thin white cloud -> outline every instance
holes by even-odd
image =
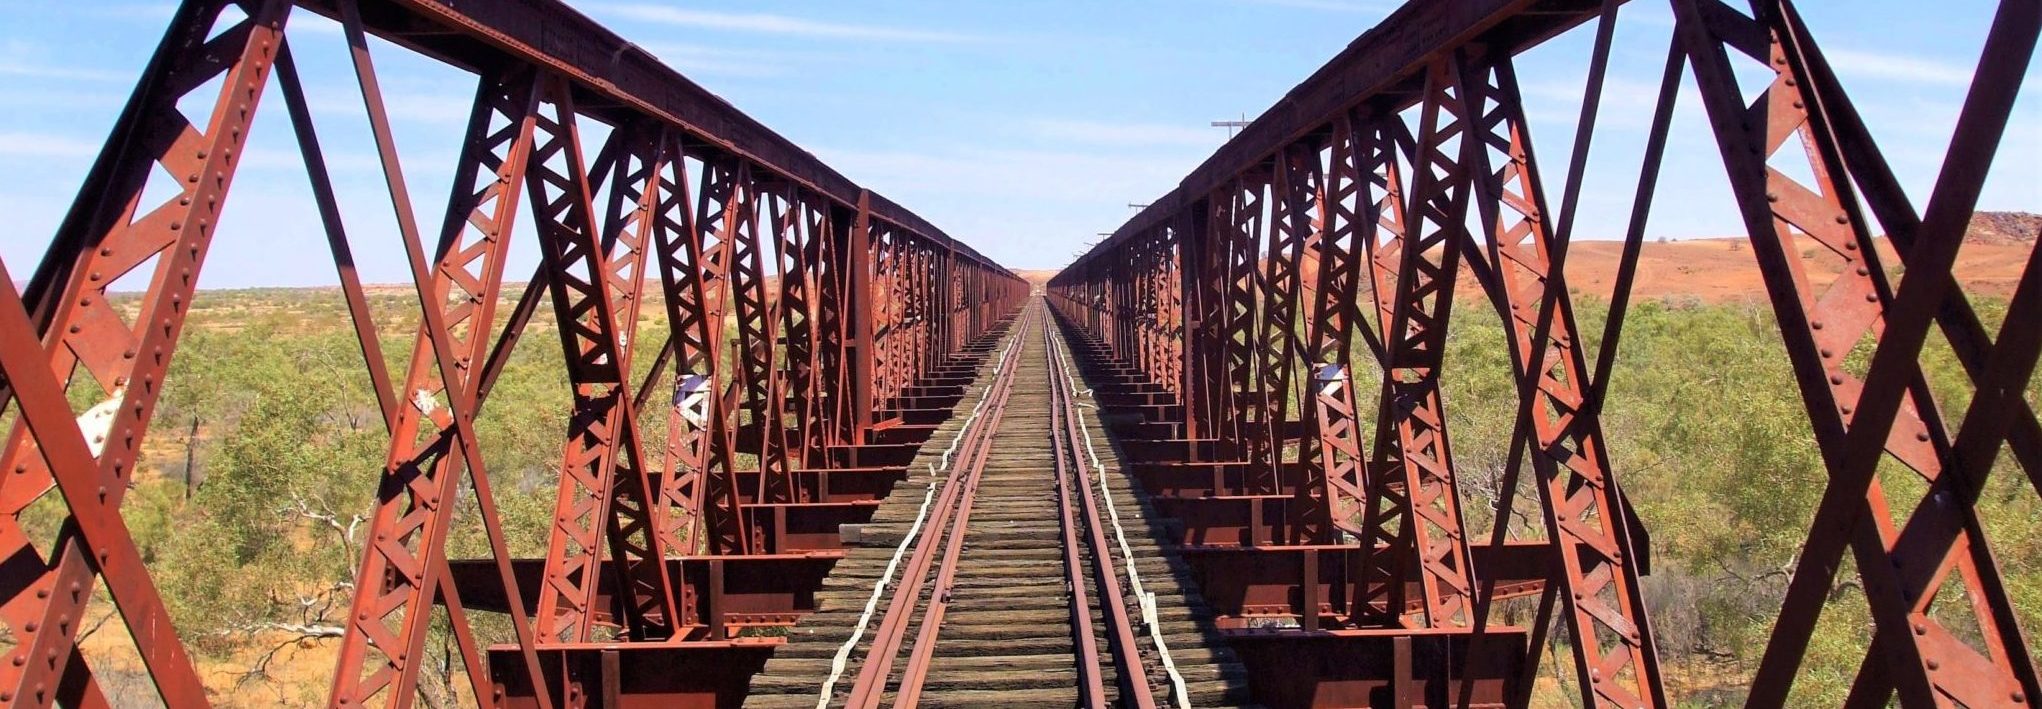
[[[343,26],[338,22],[329,19],[309,12],[294,14],[287,25],[287,33],[294,36],[344,37],[345,33]]]
[[[1134,214],[1124,204],[1147,201],[1171,189],[1200,156],[1187,155],[1175,160],[1082,149],[1035,150],[951,144],[905,150],[817,147],[816,154],[860,183],[903,204],[996,261],[1017,268],[1051,268],[1068,261],[1091,234],[1115,228]],[[1023,205],[1021,218],[1013,208],[987,208],[986,205]]]
[[[1147,146],[1185,146],[1214,149],[1224,141],[1226,134],[1219,129],[1184,125],[1152,123],[1121,123],[1076,119],[1041,119],[1029,123],[1029,130],[1036,135],[1054,140],[1122,147]]]
[[[438,125],[465,125],[470,116],[473,87],[449,85],[450,94],[430,94],[418,89],[384,93],[383,98],[385,108],[393,122]],[[309,102],[315,115],[325,113],[343,113],[350,116],[364,115],[366,110],[360,93],[338,89],[322,91],[315,88],[310,93]]]
[[[127,74],[82,66],[53,58],[62,54],[43,42],[25,37],[0,38],[0,78],[8,77],[86,82],[122,82],[131,83],[137,78],[137,74]]]
[[[51,134],[18,132],[0,132],[0,155],[15,157],[65,158],[92,157],[101,149],[99,144],[71,137]]]
[[[1363,14],[1385,14],[1393,7],[1390,3],[1349,0],[1242,0],[1250,4],[1318,11]]]
[[[1670,10],[1664,6],[1647,3],[1641,4],[1634,3],[1627,5],[1619,11],[1619,27],[1640,25],[1657,28],[1673,28],[1676,24],[1675,19]]]
[[[37,114],[56,109],[86,109],[103,112],[99,115],[113,116],[128,98],[110,85],[81,88],[67,85],[45,86],[30,86],[31,82],[8,82],[0,86],[0,112],[13,112],[20,114],[33,112]]]
[[[615,18],[707,29],[779,35],[859,40],[957,44],[983,42],[986,38],[972,34],[899,27],[828,22],[768,13],[734,13],[680,8],[648,3],[601,3],[588,6],[592,13]]]
[[[943,145],[921,150],[864,149],[818,146],[816,154],[854,179],[902,203],[927,206],[985,204],[984,200],[1053,203],[1078,212],[1114,212],[1113,223],[1126,218],[1118,205],[1126,201],[1143,201],[1168,191],[1202,154],[1190,153],[1173,159],[1078,149],[1032,149],[963,145]]]
[[[135,81],[139,76],[109,71],[72,67],[50,66],[4,59],[0,59],[0,76],[73,81],[108,82]]]
[[[304,175],[305,167],[303,155],[295,145],[273,147],[255,147],[247,150],[241,163],[241,168],[275,170]],[[322,144],[322,156],[329,172],[338,174],[353,173],[377,173],[381,168],[380,156],[374,152],[350,150],[340,150]],[[449,153],[436,153],[438,162],[419,155],[421,163],[452,164],[456,158]],[[407,163],[412,156],[407,155]]]
[[[751,78],[780,76],[789,72],[790,57],[779,53],[750,50],[739,50],[680,43],[655,42],[640,46],[662,62],[686,75],[709,75]]]
[[[137,3],[79,3],[71,6],[82,16],[100,19],[155,23],[159,23],[167,20],[174,16],[178,6],[176,2],[139,2]]]
[[[1871,52],[1840,48],[1828,48],[1823,51],[1834,70],[1841,75],[1900,82],[1952,86],[1968,86],[1973,74],[1971,69],[1928,58],[1889,53]]]

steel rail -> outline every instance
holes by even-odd
[[[1080,414],[1076,420],[1089,468],[1098,474],[1098,486],[1122,556],[1126,563],[1126,577],[1141,609],[1142,619],[1162,669],[1174,694],[1177,707],[1187,709],[1191,706],[1188,689],[1182,675],[1175,665],[1166,639],[1159,625],[1155,595],[1145,588],[1124,528],[1108,487],[1105,469],[1090,439],[1090,429]],[[1051,314],[1059,332],[1057,352],[1065,366],[1061,373],[1070,391],[1085,397],[1093,397],[1092,389],[1079,390],[1074,370],[1069,364],[1073,359],[1065,340],[1070,336],[1069,323],[1052,310]],[[1073,398],[1074,406],[1099,409],[1099,405],[1079,403]]]
[[[930,480],[914,522],[895,550],[881,578],[875,581],[873,592],[851,634],[840,647],[832,661],[831,673],[819,689],[817,709],[827,709],[833,690],[847,664],[849,655],[862,639],[880,600],[889,597],[885,590],[892,585],[902,558],[921,536],[921,531],[927,524],[931,506],[936,499],[938,481]],[[985,388],[957,433],[940,456],[940,468],[948,469],[960,443],[977,436],[976,425],[985,411],[993,389]],[[1003,349],[995,370],[1004,370],[1013,353],[1016,340]],[[939,465],[931,463],[929,469],[932,478],[936,475]]]
[[[977,434],[964,442],[964,449],[948,471],[942,497],[929,525],[944,532],[923,537],[916,547],[901,585],[895,590],[844,706],[850,709],[869,709],[880,705],[894,661],[905,638],[916,602],[928,581],[930,566],[936,561],[937,541],[945,541],[944,568],[940,569],[939,587],[946,582],[956,559],[952,549],[962,538],[980,476],[1013,387],[1013,376],[1020,358],[1006,356],[989,387],[994,391]],[[1029,311],[1016,324],[1009,347],[1017,347],[1041,318],[1038,312]],[[934,635],[917,638],[917,645],[933,645]],[[904,677],[902,693],[910,683]]]
[[[1068,363],[1059,356],[1059,334],[1044,326],[1045,359],[1050,369],[1052,411],[1057,423],[1051,427],[1055,440],[1059,496],[1069,496],[1069,486],[1075,483],[1083,519],[1085,541],[1092,551],[1095,589],[1099,595],[1120,690],[1120,705],[1148,709],[1156,707],[1149,671],[1140,653],[1118,574],[1093,492],[1094,486],[1090,467],[1083,463],[1085,448],[1076,421],[1080,415],[1067,371]],[[1090,610],[1082,602],[1082,579],[1073,579],[1073,615],[1089,624]],[[1076,556],[1068,504],[1065,508],[1067,562]],[[1081,640],[1097,660],[1096,638],[1087,630]],[[1097,664],[1081,665],[1081,672],[1090,668],[1096,681]]]
[[[1087,591],[1079,549],[1081,541],[1074,509],[1072,479],[1067,453],[1072,452],[1066,429],[1071,414],[1061,386],[1056,381],[1054,361],[1049,360],[1053,380],[1050,388],[1054,466],[1058,504],[1058,516],[1067,583],[1070,589],[1069,607],[1077,670],[1084,707],[1103,707],[1107,705],[1104,683],[1100,675],[1099,651],[1096,634],[1091,623],[1091,599]],[[1098,591],[1101,598],[1114,596],[1106,582],[1111,578],[1096,573],[1100,569],[1099,562],[1110,562],[1110,558],[1101,558],[1100,549],[1094,546],[1094,568]],[[1121,665],[1123,648],[1116,639],[1113,647],[1116,665]],[[1124,671],[1121,677],[1122,699],[1129,697],[1127,677]],[[1051,334],[1044,328],[1045,360],[1053,356],[1048,350]],[[1109,626],[1115,625],[1109,609],[1105,615]],[[1124,625],[1125,613],[1123,607],[1120,619]],[[1088,531],[1097,527],[1088,524]]]
[[[995,415],[982,431],[984,444],[972,450],[970,478],[962,506],[952,519],[933,591],[918,627],[915,644],[898,685],[894,706],[899,709],[917,706],[931,664],[944,618],[947,614],[955,579],[981,475],[993,446],[992,438],[997,435],[999,416]],[[1004,413],[1007,395],[1011,393],[1013,382],[1011,372],[999,383],[1001,390],[995,414]],[[1031,324],[1046,331],[1040,309],[1030,311]],[[1066,567],[1070,569],[1074,560],[1066,535]],[[1016,331],[1015,345],[1028,336],[1025,327]],[[1096,645],[1091,650],[1094,660],[1090,666],[1096,668]],[[1018,367],[1018,357],[1006,364]],[[1084,676],[1086,665],[1080,663],[1080,674]],[[1095,685],[1099,682],[1095,673],[1090,682]],[[1081,593],[1082,586],[1073,586],[1074,590]],[[1074,602],[1073,607],[1083,606]]]

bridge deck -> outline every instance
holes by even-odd
[[[1012,393],[987,440],[991,447],[973,493],[943,621],[935,634],[920,702],[929,705],[1073,706],[1081,703],[1080,661],[1072,629],[1072,597],[1064,570],[1065,549],[1055,462],[1061,443],[1053,437],[1052,365],[1039,311],[1009,333],[1001,345],[1015,360]],[[930,471],[942,471],[950,442],[961,437],[977,403],[1000,378],[1000,360],[993,356],[910,468],[913,472],[864,524],[846,526],[842,536],[850,547],[817,594],[818,611],[804,618],[752,682],[747,707],[814,707],[854,632],[859,635],[834,678],[832,705],[846,702],[873,646],[893,592],[906,584],[898,570],[875,602],[874,588],[899,551],[903,569],[916,546],[948,542],[927,519],[915,537],[909,538],[926,500],[939,500],[951,481]],[[1095,450],[1106,459],[1106,486],[1123,517],[1125,540],[1145,589],[1154,595],[1158,633],[1195,706],[1239,705],[1249,701],[1245,674],[1233,653],[1225,648],[1182,559],[1162,546],[1172,525],[1151,513],[1119,468],[1112,445],[1090,408],[1079,406]],[[1171,687],[1155,642],[1144,627],[1136,645],[1151,673],[1156,700],[1170,704]],[[919,610],[904,628],[906,639],[892,668],[883,701],[891,705],[922,630]],[[1088,581],[1084,590],[1096,646],[1110,646],[1096,582]],[[939,567],[931,565],[913,608],[922,609],[936,593]],[[1117,701],[1116,671],[1102,650],[1098,671],[1110,699]],[[1081,541],[1075,549],[1081,578],[1093,578],[1093,551]],[[1088,488],[1100,510],[1105,503],[1097,487]],[[1118,558],[1118,536],[1103,519],[1116,542],[1108,549]],[[1141,604],[1131,594],[1123,602],[1132,610]],[[868,601],[876,605],[861,629]],[[989,423],[983,414],[973,426]]]

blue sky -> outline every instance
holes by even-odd
[[[1000,262],[1018,268],[1055,268],[1174,183],[1228,137],[1210,121],[1256,115],[1395,6],[1386,0],[1022,0],[989,3],[946,0],[608,0],[572,3],[867,186],[888,195]],[[18,180],[0,195],[10,228],[0,234],[0,255],[15,278],[26,278],[43,250],[174,9],[168,2],[13,0],[0,4],[0,172]],[[1919,206],[1931,187],[1995,3],[1982,1],[1806,0],[1803,9]],[[212,288],[329,284],[335,280],[280,98],[271,87],[201,285]],[[394,283],[408,279],[337,24],[300,11],[289,25],[365,280]],[[1663,2],[1638,0],[1625,10],[1578,233],[1580,238],[1620,237],[1671,22]],[[474,78],[377,41],[376,54],[421,223],[438,224]],[[1650,235],[1680,238],[1740,233],[1699,104],[1691,93],[1684,97]],[[1534,134],[1557,201],[1591,36],[1577,31],[1519,58]],[[1983,208],[2042,211],[2042,100],[2034,68],[1982,202]],[[538,249],[526,238],[511,264],[512,279],[528,274]]]

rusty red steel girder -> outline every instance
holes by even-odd
[[[834,558],[799,530],[833,513],[856,479],[893,476],[942,396],[1016,310],[1027,290],[1011,273],[840,174],[586,18],[551,0],[455,7],[426,0],[191,0],[182,4],[43,259],[20,291],[0,287],[0,396],[19,412],[0,454],[0,545],[8,559],[0,615],[18,643],[0,667],[0,704],[101,706],[108,702],[77,641],[94,585],[103,580],[159,693],[170,706],[203,706],[207,696],[119,513],[263,93],[277,79],[391,442],[332,689],[332,704],[410,704],[435,608],[443,609],[478,704],[614,703],[635,694],[696,703],[728,701],[757,645],[733,639],[733,628],[792,623],[801,588]],[[1572,308],[1564,268],[1620,0],[1440,0],[1400,8],[1052,283],[1052,305],[1081,333],[1109,406],[1132,409],[1136,466],[1209,478],[1187,507],[1247,511],[1241,544],[1188,543],[1210,597],[1245,588],[1221,618],[1273,699],[1364,703],[1372,681],[1412,687],[1414,645],[1461,658],[1440,671],[1459,699],[1526,698],[1550,613],[1563,616],[1584,705],[1667,705],[1640,584],[1650,547],[1610,463],[1600,417],[1680,79],[1692,68],[1829,477],[1748,704],[1783,706],[1847,551],[1875,620],[1850,705],[1983,706],[2030,703],[2041,693],[2033,655],[1973,506],[2003,447],[2042,495],[2042,426],[2022,396],[2042,346],[2042,270],[2032,252],[1998,333],[1988,331],[1950,271],[2042,29],[2042,3],[2002,0],[1933,194],[1916,208],[1790,0],[1669,0],[1676,22],[1609,323],[1592,360]],[[388,371],[284,29],[297,8],[341,21],[422,311],[402,382]],[[544,559],[512,559],[474,423],[543,295],[551,304],[573,393]],[[1504,323],[1520,401],[1504,500],[1486,545],[1461,522],[1438,360],[1464,269]],[[416,219],[366,38],[372,35],[478,75],[454,189],[433,251]],[[1549,207],[1512,56],[1591,21],[1597,27],[1587,91],[1558,210]],[[1918,360],[1933,326],[1951,346],[1973,387],[1961,417],[1945,417]],[[647,378],[629,380],[649,268],[656,270],[669,331]],[[505,262],[520,209],[529,209],[543,261],[506,315]],[[1511,540],[1509,497],[1528,462],[1545,533],[1540,540]],[[54,490],[67,517],[54,541],[31,540],[19,515]],[[461,520],[480,518],[491,558],[448,559],[445,539]],[[647,450],[636,411],[666,391],[664,450]],[[1490,625],[1495,600],[1538,596],[1531,628]],[[628,656],[694,668],[659,681],[617,672]],[[1367,452],[1357,389],[1374,371],[1382,384]],[[1811,285],[1804,242],[1846,268],[1833,284]],[[1886,460],[1923,483],[1912,500],[1874,475]],[[509,636],[482,638],[474,612],[508,613]],[[1969,611],[1977,648],[1930,612]],[[1740,89],[1737,64],[1774,78],[1754,96]],[[1872,245],[1888,235],[1906,275],[1892,276]],[[132,312],[107,295],[146,279]],[[596,123],[608,133],[591,159],[580,129]],[[80,416],[65,389],[89,390],[98,403]],[[1843,362],[1858,347],[1872,348],[1869,368]],[[1296,657],[1343,658],[1307,673]],[[1296,630],[1267,630],[1266,617],[1295,618]],[[1378,362],[1358,367],[1356,338]]]
[[[1141,422],[1120,427],[1138,475],[1220,529],[1247,521],[1239,550],[1195,556],[1209,600],[1235,588],[1289,589],[1275,604],[1217,599],[1223,628],[1269,613],[1296,619],[1295,630],[1234,631],[1264,703],[1367,704],[1370,687],[1411,682],[1411,644],[1439,640],[1466,663],[1435,676],[1456,683],[1448,701],[1526,700],[1550,613],[1565,619],[1581,703],[1592,707],[1668,706],[1641,586],[1650,546],[1611,465],[1600,418],[1679,88],[1691,68],[1830,477],[1747,704],[1783,706],[1847,551],[1875,620],[1849,706],[2025,706],[2038,696],[2036,664],[1973,506],[2003,446],[2042,495],[2042,428],[2021,395],[2042,350],[2042,267],[2031,252],[2000,332],[1988,332],[1950,271],[2042,30],[2042,2],[2000,1],[1955,133],[1925,209],[1913,205],[1791,0],[1670,0],[1676,22],[1600,350],[1576,322],[1565,265],[1622,0],[1455,0],[1409,4],[1357,40],[1161,197],[1050,281],[1053,310],[1088,338],[1104,404]],[[1494,530],[1485,544],[1461,523],[1439,385],[1439,357],[1460,278],[1502,318],[1518,388],[1518,420]],[[1513,56],[1586,23],[1595,27],[1584,101],[1556,210],[1541,178]],[[1963,416],[1946,420],[1921,369],[1920,352],[1931,327],[1939,328],[1971,381]],[[1528,473],[1545,535],[1516,541],[1507,529],[1518,479]],[[1522,595],[1541,599],[1535,623],[1515,630],[1490,624],[1494,602]],[[1364,451],[1356,388],[1379,375],[1373,451]],[[1873,473],[1885,461],[1919,478],[1907,500]],[[1817,288],[1806,275],[1815,254],[1846,265],[1836,282]],[[1873,246],[1878,233],[1890,236],[1905,275],[1894,277]],[[1932,604],[1979,630],[1966,642],[1930,612]],[[1772,77],[1755,95],[1740,88],[1739,64]],[[1355,662],[1300,673],[1297,659],[1337,655]],[[1869,346],[1870,367],[1845,365],[1846,353]],[[1210,535],[1185,533],[1187,549],[1212,543]]]
[[[120,511],[265,86],[278,79],[391,444],[375,500],[331,696],[332,705],[408,705],[414,701],[428,628],[443,608],[477,704],[579,705],[619,691],[582,668],[638,650],[698,658],[703,679],[655,687],[667,698],[713,704],[734,677],[732,627],[791,623],[801,608],[743,613],[727,602],[732,576],[763,575],[796,597],[835,556],[788,538],[790,522],[826,513],[832,480],[899,474],[901,431],[878,444],[871,412],[925,415],[934,404],[908,396],[921,381],[954,376],[1017,311],[1028,289],[1016,276],[903,209],[873,194],[564,5],[548,1],[455,7],[421,0],[192,0],[182,4],[45,256],[21,290],[0,287],[0,395],[19,413],[0,455],[10,473],[0,479],[0,542],[9,558],[0,613],[18,643],[0,666],[0,705],[105,706],[101,681],[75,647],[94,583],[105,582],[161,698],[172,707],[209,702],[121,516]],[[422,312],[402,382],[387,370],[284,28],[294,10],[310,10],[341,22]],[[511,351],[543,297],[551,304],[573,393],[544,559],[513,559],[474,425]],[[373,35],[479,76],[452,194],[433,250],[416,220],[366,38]],[[542,263],[506,317],[506,258],[521,209],[532,218]],[[632,380],[640,313],[657,288],[669,331],[647,378]],[[479,562],[448,558],[445,540],[472,499],[493,555]],[[67,517],[55,541],[29,539],[18,515],[54,489]],[[639,411],[657,390],[672,392],[662,433],[641,430]],[[489,636],[470,616],[480,611],[509,613],[509,634]],[[147,280],[135,310],[110,302],[108,288]],[[81,417],[67,402],[64,389],[89,388],[101,402]],[[142,201],[156,172],[176,183],[159,202]],[[607,134],[598,147],[584,141],[591,124]]]

